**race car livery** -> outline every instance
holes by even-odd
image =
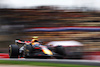
[[[48,49],[48,47],[40,44],[39,42],[35,42],[34,45],[30,42],[32,41],[27,41],[15,40],[15,44],[11,45],[9,45],[9,57],[12,58],[19,58],[17,57],[22,58],[20,57],[29,58],[53,58],[58,56],[60,55],[58,55],[54,52]],[[18,43],[19,44],[22,44],[24,46],[19,47]]]

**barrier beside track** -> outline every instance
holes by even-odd
[[[0,58],[9,58],[9,54],[5,53],[0,53]]]

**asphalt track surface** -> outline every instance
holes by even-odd
[[[1,60],[8,60],[21,61],[33,61],[40,62],[44,62],[57,63],[68,64],[72,64],[85,65],[96,66],[100,67],[100,61],[90,60],[74,60],[68,59],[70,60],[66,59],[27,59],[21,58],[23,59],[0,59]]]

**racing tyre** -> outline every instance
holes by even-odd
[[[19,53],[19,49],[18,45],[10,45],[9,48],[9,57],[12,58],[18,58]]]
[[[61,55],[65,56],[66,55],[65,52],[64,47],[60,46],[56,46],[58,47],[55,47],[55,52]]]
[[[30,54],[32,53],[32,46],[30,45],[26,45],[25,48],[24,53],[25,51],[24,56],[26,58],[30,58]]]

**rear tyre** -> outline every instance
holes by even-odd
[[[26,58],[30,58],[31,56],[30,55],[32,52],[32,46],[30,45],[26,45],[24,51],[24,57]]]
[[[19,53],[19,49],[18,45],[10,45],[9,48],[9,57],[12,58],[18,58]]]

